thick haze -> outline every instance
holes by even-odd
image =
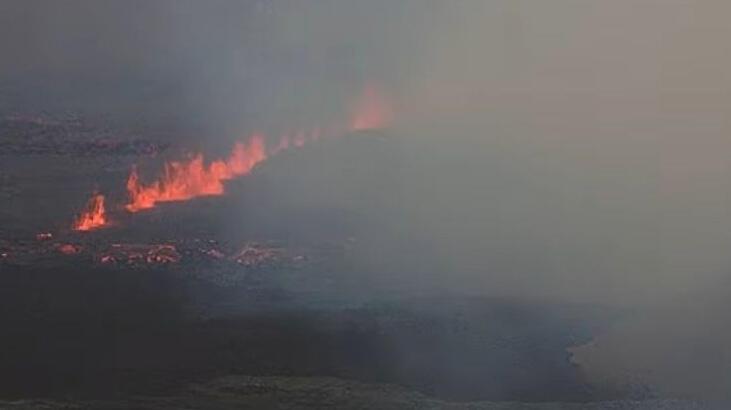
[[[637,365],[658,370],[650,378],[674,391],[722,394],[731,384],[731,370],[728,325],[731,257],[731,80],[731,3],[726,1],[636,0],[471,1],[391,0],[173,1],[23,1],[0,2],[0,86],[10,90],[14,99],[0,108],[46,106],[170,120],[210,131],[205,135],[239,136],[259,127],[296,126],[338,117],[366,82],[381,84],[396,108],[395,124],[388,132],[404,163],[389,190],[380,191],[383,215],[391,230],[383,230],[383,247],[398,255],[401,244],[428,242],[428,260],[392,275],[415,275],[451,290],[643,308],[642,320],[597,343],[596,373],[614,365],[632,373]],[[416,235],[389,240],[397,232]]]

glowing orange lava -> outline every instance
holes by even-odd
[[[198,153],[184,160],[166,162],[162,174],[154,181],[147,183],[142,181],[136,168],[132,169],[126,183],[129,200],[123,208],[132,213],[154,208],[158,203],[189,200],[196,197],[222,195],[225,191],[225,181],[249,174],[255,166],[281,151],[302,146],[322,139],[335,137],[353,131],[379,129],[388,126],[393,118],[392,107],[379,88],[372,84],[365,87],[360,97],[351,108],[349,121],[307,130],[302,129],[285,133],[268,152],[265,143],[265,137],[261,135],[254,135],[245,142],[235,144],[228,158],[209,162],[205,161],[203,154]],[[86,209],[74,223],[73,228],[78,231],[88,231],[108,224],[104,204],[104,196],[96,193],[89,201]]]
[[[224,160],[218,160],[206,165],[202,154],[198,154],[185,161],[172,161],[165,164],[163,174],[155,181],[149,184],[142,183],[135,167],[127,180],[127,189],[130,200],[126,207],[127,211],[134,212],[152,208],[160,202],[182,201],[203,196],[222,195],[224,191],[224,181],[247,174],[259,163],[265,160],[267,156],[263,138],[258,135],[254,135],[245,143],[236,143],[228,159]]]
[[[88,231],[102,227],[107,224],[105,205],[105,197],[101,194],[94,194],[87,203],[85,210],[82,212],[73,224],[73,229],[77,231]]]

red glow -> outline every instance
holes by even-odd
[[[373,85],[370,85],[365,87],[361,96],[354,106],[353,116],[350,128],[354,131],[378,129],[384,128],[389,125],[393,118],[393,114],[391,105],[377,87]]]
[[[302,131],[296,133],[293,142],[296,147],[300,147],[304,146],[307,141],[305,136],[306,134]]]
[[[265,146],[265,138],[260,135],[254,135],[245,142],[235,144],[228,158],[207,163],[200,152],[184,160],[166,162],[162,173],[154,181],[147,183],[142,181],[136,168],[132,169],[126,183],[129,200],[124,207],[128,211],[133,213],[152,208],[162,202],[185,201],[196,197],[221,195],[225,193],[225,181],[249,174],[255,166],[281,151],[329,138],[340,136],[352,131],[379,129],[388,126],[393,118],[392,107],[379,88],[372,84],[365,87],[360,97],[353,104],[349,121],[330,123],[325,126],[285,133],[274,147],[268,151]],[[102,227],[108,223],[105,212],[103,195],[96,194],[89,202],[85,211],[74,223],[74,230],[86,231]]]
[[[105,205],[105,197],[100,194],[94,194],[90,200],[88,201],[85,209],[79,216],[73,225],[73,229],[79,231],[88,231],[102,227],[107,224]]]
[[[279,142],[277,146],[273,149],[272,154],[275,154],[281,151],[286,150],[289,148],[290,144],[290,137],[287,135],[285,135],[281,137]]]
[[[75,255],[81,252],[82,250],[81,246],[70,244],[60,244],[56,249],[61,253],[65,255]]]
[[[130,200],[126,207],[127,211],[134,212],[152,208],[159,202],[183,201],[202,196],[222,195],[224,191],[224,181],[247,174],[259,163],[267,158],[263,137],[254,134],[247,143],[236,143],[228,159],[224,160],[218,160],[206,165],[202,154],[198,154],[185,161],[172,161],[165,164],[163,174],[155,181],[149,184],[142,183],[135,167],[126,181]]]

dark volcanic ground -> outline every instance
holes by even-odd
[[[617,313],[594,307],[544,304],[446,291],[425,281],[440,265],[429,257],[435,244],[418,234],[418,227],[403,223],[413,210],[398,204],[401,143],[374,132],[309,146],[269,160],[247,177],[229,183],[229,195],[164,206],[133,217],[112,207],[113,228],[85,234],[69,232],[70,220],[94,188],[106,192],[113,201],[123,199],[123,183],[130,165],[140,161],[151,169],[161,160],[136,151],[121,150],[82,155],[72,149],[49,152],[0,152],[0,251],[7,255],[0,259],[0,398],[117,399],[134,395],[157,396],[185,393],[189,385],[227,376],[333,377],[361,382],[397,385],[435,399],[455,401],[552,401],[579,402],[609,398],[616,394],[586,383],[565,349],[586,342]],[[98,254],[116,244],[174,244],[183,258],[175,263],[155,264],[101,263]],[[262,263],[199,257],[201,243],[223,249],[227,255],[246,244],[277,249],[277,257]],[[72,256],[57,251],[65,243],[83,250]],[[41,242],[34,237],[38,232],[53,232],[54,238]]]
[[[231,374],[297,376],[331,376],[362,381],[400,384],[433,396],[453,400],[587,400],[595,392],[583,384],[575,368],[570,365],[564,348],[589,337],[580,320],[569,309],[548,311],[538,306],[520,307],[508,302],[482,299],[428,298],[373,302],[356,307],[302,308],[295,294],[279,289],[254,286],[209,291],[220,299],[244,298],[249,311],[223,317],[199,319],[185,313],[191,293],[206,285],[182,282],[172,271],[154,270],[127,272],[119,270],[63,267],[39,272],[17,269],[3,274],[2,314],[5,327],[2,349],[2,392],[4,397],[107,397],[122,394],[164,394],[190,383]],[[256,303],[263,298],[280,302],[281,306],[267,311]]]

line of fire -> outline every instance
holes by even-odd
[[[300,148],[307,144],[315,143],[322,139],[330,139],[352,132],[384,128],[391,122],[393,114],[392,107],[377,86],[370,85],[365,87],[361,95],[356,102],[354,111],[349,121],[341,124],[332,124],[326,127],[317,127],[307,130],[300,130],[281,136],[276,144],[269,148],[266,145],[267,137],[261,134],[253,134],[245,140],[235,143],[228,157],[212,161],[206,161],[202,153],[197,153],[185,159],[166,162],[158,178],[150,182],[142,181],[136,166],[132,168],[126,182],[128,201],[123,207],[130,214],[154,208],[158,204],[168,202],[179,202],[205,196],[216,196],[225,194],[225,181],[248,175],[256,166],[274,155],[291,148]],[[73,222],[72,229],[81,232],[93,231],[108,226],[111,222],[107,211],[109,207],[105,203],[107,197],[96,191],[88,201],[84,209]]]

